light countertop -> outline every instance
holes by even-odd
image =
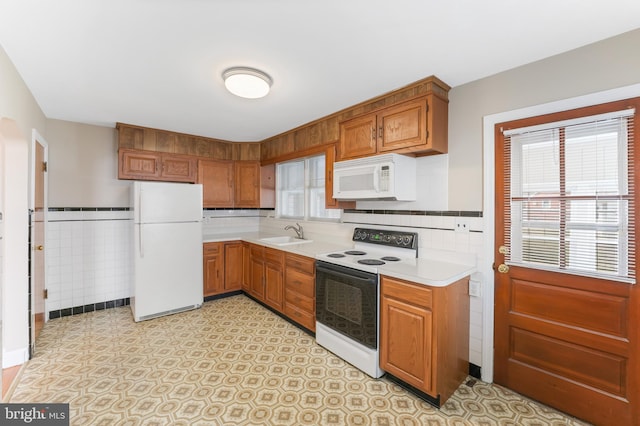
[[[477,269],[472,265],[447,261],[418,258],[413,261],[398,263],[399,264],[389,263],[378,267],[379,274],[431,286],[446,286],[472,274]],[[242,241],[274,248],[287,252],[314,258],[320,254],[328,253],[345,250],[351,248],[352,244],[343,244],[314,241],[305,243],[284,245],[271,244],[260,240],[267,237],[282,236],[277,234],[258,232],[239,232],[226,234],[203,234],[203,243],[211,242]]]

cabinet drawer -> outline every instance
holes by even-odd
[[[253,243],[250,247],[250,254],[251,258],[262,259],[264,256],[264,247],[259,245],[253,245]]]
[[[288,268],[286,271],[286,277],[285,284],[286,288],[294,291],[303,295],[311,298],[315,297],[315,278],[306,274],[302,273],[295,269]]]
[[[433,299],[433,290],[429,287],[412,283],[394,278],[383,276],[381,279],[382,284],[381,291],[384,296],[407,302],[413,305],[420,306],[430,309],[432,309]]]
[[[220,254],[221,252],[223,243],[213,242],[211,243],[204,243],[203,246],[203,255],[209,255]]]
[[[286,288],[285,296],[286,304],[294,305],[302,310],[313,313],[315,309],[315,304],[314,299],[303,295],[288,288]]]
[[[284,253],[280,250],[268,248],[265,248],[264,255],[264,257],[265,261],[275,263],[281,265],[283,264],[284,260]]]
[[[310,275],[314,275],[315,271],[315,260],[301,256],[291,254],[287,254],[286,259],[286,264],[287,268],[293,268]]]
[[[285,304],[284,313],[292,320],[297,322],[308,329],[315,332],[316,327],[315,320],[315,315],[301,310],[290,304]]]

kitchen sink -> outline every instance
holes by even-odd
[[[262,238],[258,240],[260,241],[271,244],[280,246],[297,244],[308,243],[312,242],[313,240],[304,239],[300,239],[292,236],[277,236],[273,237]]]

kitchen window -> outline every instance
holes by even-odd
[[[277,190],[276,195],[276,213],[277,217],[309,220],[339,220],[341,211],[336,209],[325,209],[325,155],[319,155],[302,159],[277,164],[276,171]]]
[[[505,186],[510,192],[505,194],[506,212],[505,240],[510,248],[504,261],[509,264],[616,280],[626,282],[635,282],[635,256],[633,108],[504,131],[505,153]]]

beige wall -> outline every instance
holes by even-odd
[[[640,83],[640,55],[637,50],[640,45],[640,29],[587,46],[454,88],[450,92],[449,115],[449,210],[483,211],[482,199],[483,193],[482,122],[484,116],[569,98],[633,84]]]
[[[89,125],[58,120],[48,120],[46,139],[49,145],[49,207],[129,207],[129,182],[117,180],[117,145],[115,129],[113,128]]]
[[[4,235],[1,241],[3,255],[0,289],[2,308],[2,365],[6,367],[23,363],[28,357],[28,230],[28,156],[33,127],[43,134],[47,124],[44,115],[3,49],[0,46],[0,138],[2,161],[0,185],[1,206],[4,214]]]

